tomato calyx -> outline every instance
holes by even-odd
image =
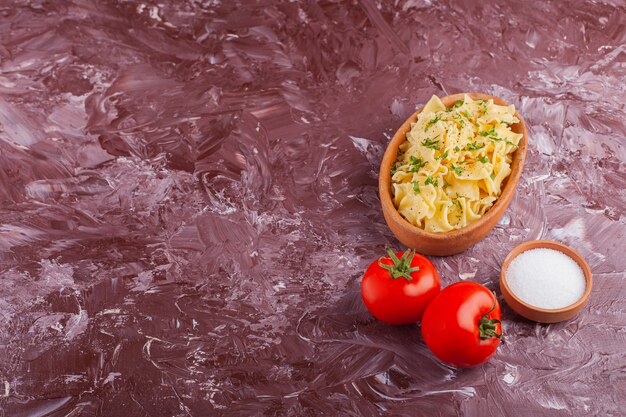
[[[411,250],[405,251],[399,259],[390,247],[385,249],[389,257],[381,257],[378,261],[378,265],[389,272],[392,279],[396,279],[402,277],[409,281],[412,281],[411,273],[419,271],[420,267],[411,267],[412,261],[415,255],[415,251]],[[382,260],[390,258],[393,263],[392,265],[383,263]]]
[[[500,320],[494,319],[489,319],[488,317],[491,312],[493,312],[496,307],[496,297],[494,292],[494,302],[492,308],[486,313],[482,316],[478,324],[480,334],[479,335],[480,339],[483,340],[489,339],[494,337],[502,340],[502,333],[497,333],[496,330],[497,329],[496,324],[501,323]]]

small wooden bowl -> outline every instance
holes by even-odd
[[[445,256],[462,252],[485,237],[499,221],[511,201],[522,172],[528,145],[527,128],[522,118],[516,111],[515,116],[520,122],[510,126],[513,132],[523,134],[518,148],[512,155],[511,173],[505,180],[501,194],[492,207],[478,220],[463,228],[443,233],[434,233],[428,232],[410,223],[398,212],[393,203],[391,187],[391,166],[397,159],[398,148],[406,139],[406,134],[411,130],[411,124],[415,123],[423,108],[418,110],[400,127],[391,140],[385,151],[382,161],[379,174],[379,193],[384,217],[389,227],[398,240],[408,247],[416,250],[421,253],[430,255]],[[500,105],[509,105],[504,100],[490,95],[478,93],[467,93],[473,100],[486,100],[493,99],[494,103]],[[456,94],[441,98],[444,105],[449,108],[458,100],[463,100],[465,94]]]
[[[555,241],[543,240],[536,240],[522,243],[514,248],[505,259],[502,265],[500,273],[500,288],[506,302],[512,309],[520,315],[530,320],[543,323],[554,323],[569,319],[577,315],[582,309],[586,303],[590,295],[592,288],[592,273],[589,266],[581,255],[570,247]],[[511,261],[523,252],[538,248],[542,248],[553,249],[562,252],[577,262],[583,271],[586,282],[586,288],[581,298],[575,303],[563,308],[557,309],[544,309],[533,306],[526,303],[517,297],[509,288],[506,277],[506,272]]]

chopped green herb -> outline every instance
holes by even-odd
[[[391,168],[391,176],[392,176],[396,173],[397,169],[397,166],[395,162]]]
[[[408,172],[415,173],[419,172],[420,169],[424,167],[427,163],[425,162],[424,161],[423,165],[413,165],[409,168]]]
[[[455,200],[454,204],[455,203],[458,206],[461,211],[462,209],[463,211],[462,206],[459,200]]]
[[[488,157],[484,156],[481,156],[478,160],[483,163],[488,163],[489,161]]]
[[[463,105],[464,101],[462,100],[456,100],[454,103],[454,107],[461,107],[459,106]]]
[[[457,191],[456,193],[456,197],[457,199],[462,198],[467,198],[466,196],[462,195],[460,195]]]
[[[461,149],[457,146],[454,148],[456,152],[459,152],[460,150]]]
[[[429,175],[426,180],[425,183],[425,185],[433,184],[436,188],[438,185],[438,179],[433,179],[432,176]]]
[[[461,126],[464,126],[464,121],[459,114],[453,114],[453,118],[459,122]]]
[[[490,177],[493,181],[495,178],[495,174],[493,172],[490,174]]]
[[[431,149],[440,150],[440,145],[438,140],[437,139],[440,135],[435,136],[437,137],[432,138],[428,138],[423,141],[422,140],[422,145],[426,147]]]
[[[443,154],[438,157],[434,158],[437,159],[442,160],[448,157],[448,153],[446,150]]]
[[[465,149],[468,150],[478,150],[483,148],[484,146],[485,148],[485,144],[478,144],[477,141],[472,142],[474,143],[469,143],[466,147]]]
[[[494,126],[488,131],[484,131],[478,132],[478,135],[481,136],[487,136],[495,134],[495,126]]]
[[[467,119],[471,119],[471,116],[469,112],[467,111],[465,111],[460,114],[463,114]]]
[[[453,164],[451,164],[451,168],[457,175],[461,175],[463,171],[463,168],[460,166],[456,166]]]
[[[511,145],[517,147],[519,146],[509,141],[499,137],[496,135],[493,136],[491,136],[488,138],[495,142],[504,141],[506,144]]]
[[[420,194],[420,190],[419,183],[416,181],[414,181],[412,182],[414,194]]]
[[[443,189],[447,188],[447,186],[448,188],[450,184],[444,179],[443,180]]]
[[[441,118],[438,114],[437,116],[429,121],[426,125],[424,129],[424,131],[425,133],[428,129],[429,128],[440,120],[441,120]]]
[[[417,172],[427,164],[428,163],[424,161],[420,158],[418,158],[414,156],[410,156],[410,163],[411,165],[409,169],[409,172]]]
[[[444,111],[447,113],[451,112],[453,109],[452,108],[448,108]]]

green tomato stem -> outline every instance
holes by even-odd
[[[402,277],[409,281],[412,281],[411,273],[419,271],[420,267],[411,267],[412,261],[415,255],[415,251],[411,250],[406,250],[398,260],[398,258],[391,248],[386,248],[387,257],[381,257],[378,261],[378,265],[389,272],[392,279],[396,279]],[[383,263],[382,260],[390,259],[393,263],[392,265]]]
[[[499,333],[496,332],[496,324],[501,323],[500,320],[494,319],[489,319],[488,315],[493,312],[497,304],[496,299],[495,293],[493,293],[494,298],[492,308],[488,312],[483,315],[478,324],[479,329],[480,333],[479,337],[483,340],[489,339],[494,337],[502,340],[502,331]]]

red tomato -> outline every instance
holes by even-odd
[[[414,323],[420,320],[424,311],[429,303],[440,292],[440,283],[438,274],[434,266],[427,258],[410,250],[395,254],[391,249],[387,249],[388,257],[384,257],[370,264],[364,275],[361,285],[362,298],[369,311],[378,319],[386,323],[394,325],[401,325]]]
[[[482,285],[472,282],[460,282],[446,287],[429,305],[424,313],[422,321],[422,334],[427,345],[434,354],[443,362],[461,368],[473,367],[484,362],[494,354],[500,342],[502,333],[500,321],[500,308],[494,293]]]

